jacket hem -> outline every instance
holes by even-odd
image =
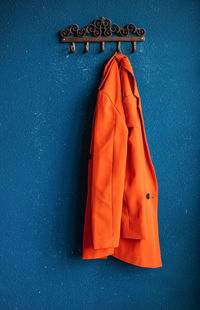
[[[153,264],[143,262],[143,260],[141,258],[137,257],[132,257],[130,258],[126,257],[122,257],[118,254],[119,255],[115,254],[112,254],[112,256],[120,260],[130,264],[135,265],[139,267],[150,268],[158,268],[162,267],[162,262],[158,263],[151,263]]]

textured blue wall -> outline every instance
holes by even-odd
[[[199,17],[200,1],[163,0],[120,1],[108,0],[102,5],[102,1],[30,1],[5,1],[0,4],[0,30],[1,34],[0,57],[0,73],[1,164],[0,255],[0,310],[59,310],[68,309],[105,310],[109,309],[122,310],[151,310],[198,309],[200,267],[199,269],[199,220],[200,158],[199,143],[200,117],[199,110],[200,90],[199,41],[200,29]],[[106,44],[104,53],[99,53],[99,44],[91,44],[89,54],[83,54],[83,44],[76,45],[77,53],[69,55],[69,45],[59,44],[57,31],[76,22],[82,27],[101,16],[108,17],[121,26],[133,21],[137,26],[147,28],[146,42],[138,44],[136,54],[129,53],[131,46],[127,43],[122,43],[122,51],[129,57],[135,73],[141,97],[147,137],[153,163],[157,174],[159,189],[159,225],[163,267],[155,270],[136,267],[115,259],[87,261],[81,260],[82,234],[86,194],[86,184],[91,122],[99,83],[104,66],[115,50],[115,43]]]

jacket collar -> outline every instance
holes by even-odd
[[[119,64],[123,67],[131,74],[133,83],[135,83],[135,78],[131,64],[127,56],[123,54],[118,54],[117,50],[109,60],[106,65],[104,69],[102,78],[99,88],[98,86],[98,90],[100,90],[106,79],[107,78],[110,71],[114,62],[117,61],[121,63]],[[138,91],[136,86],[136,90],[134,86],[135,92],[134,90],[134,95],[137,97],[139,97]]]
[[[131,64],[127,56],[123,54],[118,54],[117,51],[116,51],[113,56],[119,63],[120,61],[121,66],[122,66],[130,73],[131,73],[132,76],[134,76]]]

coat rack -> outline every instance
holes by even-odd
[[[122,41],[128,42],[132,42],[132,52],[136,52],[136,42],[142,42],[146,40],[144,36],[146,32],[144,28],[138,28],[133,24],[128,24],[122,28],[116,24],[112,24],[111,20],[103,17],[95,19],[92,23],[81,29],[76,23],[67,28],[62,30],[59,32],[60,38],[61,43],[70,43],[70,49],[73,54],[76,51],[75,44],[81,42],[85,44],[85,52],[89,52],[89,42],[101,42],[101,52],[104,52],[105,48],[105,42],[117,42],[117,50],[121,53],[121,47],[120,45]]]

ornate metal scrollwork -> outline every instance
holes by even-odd
[[[75,46],[75,42],[85,42],[85,51],[88,52],[89,50],[89,42],[101,42],[101,50],[104,51],[104,42],[111,41],[121,42],[122,41],[128,41],[132,42],[133,52],[137,51],[136,50],[136,41],[145,41],[145,29],[141,28],[137,28],[134,24],[131,23],[122,28],[116,24],[112,24],[111,20],[107,18],[102,17],[96,19],[90,24],[85,27],[81,28],[76,24],[74,24],[67,28],[62,30],[59,32],[62,43],[70,43],[68,42],[74,43],[73,46],[71,43],[71,51],[75,53]],[[120,50],[120,43],[118,43],[119,48]]]

